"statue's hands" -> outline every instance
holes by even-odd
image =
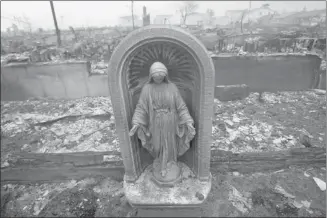
[[[151,135],[150,132],[146,131],[145,135],[148,137],[152,136]]]
[[[195,130],[194,126],[193,128],[193,123],[189,122],[191,123],[186,123],[186,124],[188,131],[188,132],[185,138],[185,144],[189,143],[194,137],[196,133]]]
[[[130,137],[134,135],[138,129],[139,127],[139,125],[135,124],[137,125],[133,125],[132,129],[130,130],[129,135]]]
[[[193,127],[193,123],[187,123],[187,127],[189,132],[195,133],[195,128]]]

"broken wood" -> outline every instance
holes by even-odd
[[[87,177],[93,177],[98,176],[109,177],[114,179],[118,181],[122,181],[124,174],[124,167],[102,166],[79,167],[65,166],[60,167],[44,167],[46,168],[39,167],[27,169],[17,168],[12,169],[9,171],[1,171],[1,183],[17,183],[21,184],[41,182],[56,182],[70,180],[74,179],[77,180],[83,179]]]
[[[117,165],[122,165],[121,157],[120,152],[116,151],[108,151],[106,152],[86,152],[64,153],[35,153],[21,152],[15,154],[16,162],[11,165],[16,168],[44,167],[45,166],[58,166],[67,164],[71,164],[74,166],[90,166],[106,164],[111,163]],[[105,160],[107,155],[111,160]]]
[[[241,173],[260,172],[271,170],[277,170],[285,168],[294,165],[301,166],[299,165],[321,166],[325,165],[326,161],[326,152],[325,148],[311,147],[313,148],[295,148],[284,151],[277,151],[254,153],[256,152],[242,153],[238,153],[240,154],[229,152],[213,151],[212,154],[211,167],[212,171],[222,171],[237,171]]]
[[[102,118],[104,117],[109,120],[111,118],[111,114],[110,113],[106,113],[104,114],[87,114],[73,115],[69,115],[61,116],[61,117],[46,121],[33,124],[30,125],[33,126],[46,126],[51,125],[56,122],[66,119],[75,121],[76,119],[81,118]]]
[[[79,179],[88,176],[93,177],[98,175],[102,175],[108,177],[112,177],[118,180],[122,180],[124,173],[123,161],[122,163],[120,152],[116,151],[109,151],[105,152],[88,152],[49,154],[37,153],[19,153],[15,154],[17,161],[7,168],[1,169],[1,182],[11,182],[15,183],[36,182],[46,181],[48,182],[75,179]],[[253,152],[237,154],[220,150],[211,150],[211,170],[213,173],[218,172],[231,172],[236,171],[243,173],[263,172],[288,168],[290,166],[295,166],[307,165],[321,167],[326,166],[326,152],[325,148],[320,148],[315,147],[311,148],[295,148],[289,150],[257,153]]]

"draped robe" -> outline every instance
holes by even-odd
[[[190,148],[190,141],[194,138],[195,132],[194,128],[189,129],[186,124],[189,123],[193,124],[195,122],[190,115],[187,107],[176,85],[166,80],[167,81],[160,84],[146,83],[142,89],[141,94],[132,119],[132,125],[139,125],[137,132],[138,137],[141,141],[143,147],[147,149],[150,153],[160,164],[161,170],[165,170],[169,161],[177,162],[177,157],[182,155]]]

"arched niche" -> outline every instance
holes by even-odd
[[[141,89],[149,74],[149,69],[152,63],[156,61],[162,61],[167,67],[170,80],[176,84],[189,109],[190,113],[194,119],[197,133],[191,144],[191,148],[179,159],[189,166],[198,178],[203,181],[209,179],[210,175],[210,153],[212,126],[212,112],[213,108],[215,73],[212,61],[208,54],[206,49],[198,39],[180,28],[164,26],[165,25],[152,25],[135,30],[123,39],[114,51],[109,63],[108,73],[109,79],[109,86],[116,123],[117,132],[125,169],[125,181],[135,181],[147,166],[152,163],[152,159],[145,149],[143,149],[139,141],[136,137],[129,137],[128,133],[131,128],[131,121],[135,107],[139,97]]]

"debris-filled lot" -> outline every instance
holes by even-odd
[[[241,174],[236,172],[221,174],[213,173],[212,188],[206,202],[199,208],[201,216],[232,217],[238,216],[257,217],[269,216],[272,217],[326,217],[326,183],[324,182],[326,177],[326,168],[309,168],[292,167],[288,169],[272,172],[248,174]],[[122,181],[111,180],[107,178],[98,177],[96,178],[86,178],[79,181],[73,180],[61,183],[50,183],[27,185],[19,185],[7,184],[2,186],[2,210],[1,215],[7,217],[24,217],[28,216],[51,217],[126,217],[137,216],[138,210],[133,208],[129,205],[123,192]]]
[[[119,142],[115,130],[115,126],[110,97],[87,97],[74,100],[34,99],[25,101],[7,102],[1,102],[1,135],[2,139],[1,150],[1,167],[8,167],[11,161],[15,161],[11,153],[21,151],[39,153],[61,153],[91,151],[109,151],[114,150],[119,151]],[[258,93],[252,93],[245,100],[224,102],[215,101],[213,128],[213,140],[212,149],[219,149],[234,152],[256,152],[284,150],[296,147],[324,147],[326,143],[326,100],[325,91],[317,90],[312,91],[267,93],[263,93],[261,100],[258,100]]]
[[[213,126],[214,147],[224,150],[228,150],[234,152],[243,152],[250,151],[255,152],[275,150],[281,150],[301,146],[307,142],[308,146],[324,147],[326,140],[325,136],[326,128],[325,124],[326,116],[326,100],[325,91],[315,90],[317,91],[291,92],[269,93],[263,93],[261,100],[258,100],[258,93],[253,93],[247,98],[243,100],[226,103],[220,103],[215,99],[215,114],[216,118],[214,128]]]
[[[40,33],[27,33],[13,38],[12,36],[4,34],[2,38],[2,42],[1,65],[20,63],[44,63],[48,62],[55,63],[62,63],[81,60],[90,61],[92,74],[107,74],[108,62],[115,48],[126,35],[132,31],[132,29],[118,28],[76,28],[70,27],[69,30],[64,30],[62,34],[62,45],[56,45],[54,32],[50,34]],[[291,30],[286,26],[271,30],[257,27],[253,29],[241,31],[231,27],[225,28],[216,28],[209,33],[199,27],[194,28],[186,27],[182,27],[187,31],[197,37],[204,45],[212,55],[223,54],[246,55],[257,55],[261,56],[275,53],[282,54],[314,54],[319,56],[322,60],[321,67],[325,66],[326,40],[325,33],[318,36],[312,36],[311,30],[304,28],[297,30]],[[317,26],[315,31],[324,31],[323,26]]]
[[[88,97],[74,100],[38,99],[31,99],[27,101],[1,102],[1,169],[8,168],[15,162],[15,152],[48,153],[59,153],[91,151],[119,151],[119,143],[116,133],[110,97]],[[258,93],[252,93],[245,100],[226,102],[220,102],[216,99],[214,105],[213,138],[212,149],[217,149],[234,152],[259,152],[285,150],[297,147],[325,147],[326,141],[326,100],[325,91],[319,90],[310,91],[265,93],[258,100]],[[213,169],[213,181],[212,190],[207,201],[201,209],[201,215],[206,216],[303,216],[314,217],[326,215],[325,205],[326,201],[326,168],[308,166],[304,167],[292,167],[275,172],[269,172],[249,174],[242,174],[238,172],[222,172],[216,173]],[[123,193],[122,182],[102,177],[96,177],[58,183],[23,184],[25,185],[2,184],[1,204],[3,216],[71,216],[75,217],[112,216],[137,216],[137,210],[130,207]]]

